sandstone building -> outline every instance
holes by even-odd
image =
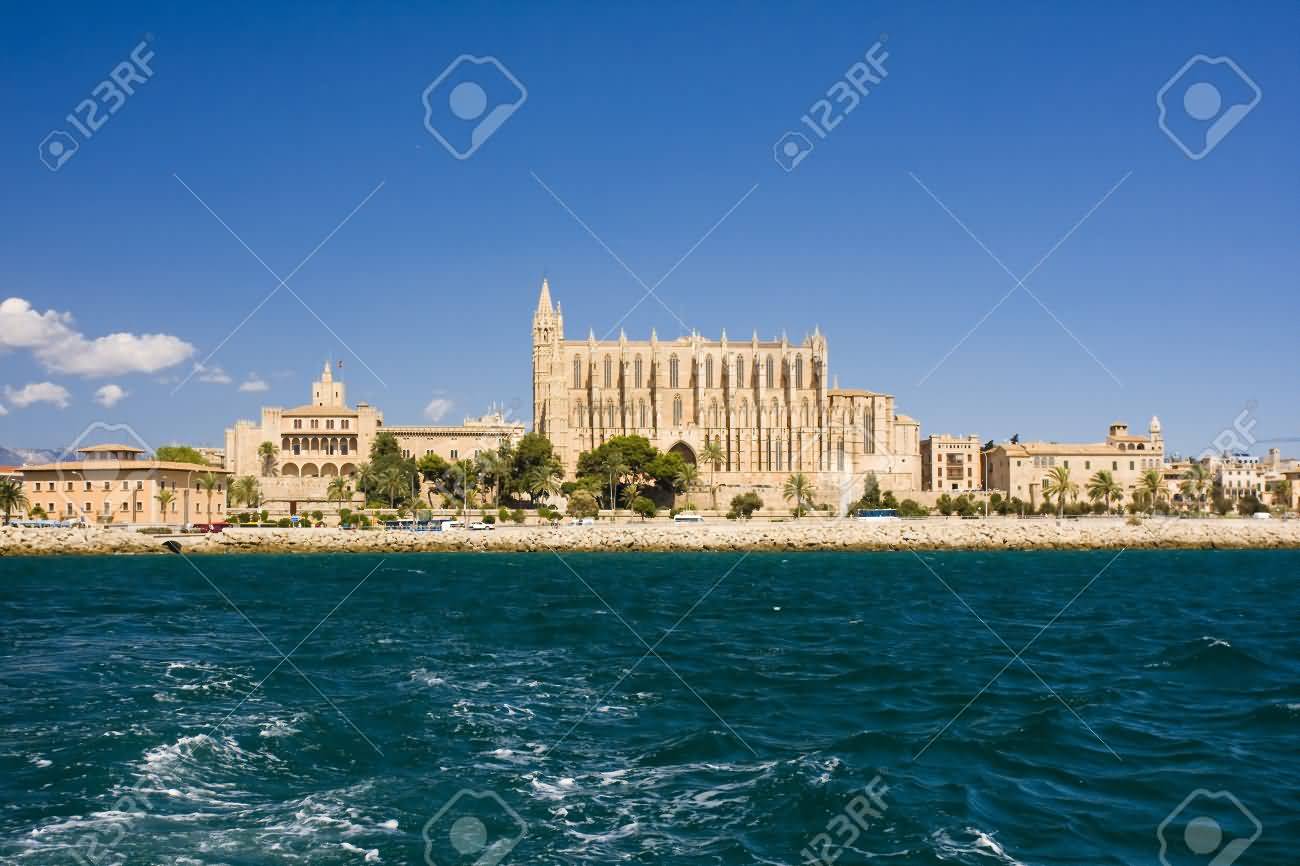
[[[835,386],[829,375],[827,338],[818,330],[797,344],[781,339],[731,341],[725,332],[715,341],[696,334],[663,341],[652,331],[649,340],[634,341],[621,334],[617,340],[566,339],[561,308],[552,302],[548,283],[544,279],[533,319],[533,404],[535,429],[549,438],[570,477],[580,454],[617,435],[642,435],[660,450],[678,452],[688,463],[697,463],[703,446],[716,442],[725,457],[716,468],[716,481],[724,490],[779,487],[791,473],[805,472],[818,487],[818,501],[837,503],[858,499],[866,473],[874,471],[883,489],[905,492],[920,490],[919,422],[897,412],[893,395]]]

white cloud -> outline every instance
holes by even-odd
[[[229,384],[234,380],[219,366],[208,367],[200,363],[194,365],[196,376],[200,382],[215,384]]]
[[[110,408],[128,395],[128,392],[116,384],[108,384],[99,388],[95,393],[94,398],[97,403],[106,408]]]
[[[12,297],[0,302],[0,349],[28,349],[47,370],[87,377],[99,377],[129,373],[151,373],[179,364],[195,353],[195,347],[177,337],[165,334],[146,334],[116,333],[96,338],[88,338],[74,328],[71,313],[50,310],[39,314],[26,299]]]
[[[269,390],[269,384],[255,373],[250,373],[248,379],[240,384],[238,390],[242,392],[264,392]]]
[[[443,419],[453,406],[453,401],[435,396],[426,406],[423,411],[424,416],[430,421],[436,423]]]
[[[8,414],[8,411],[3,404],[0,404],[0,416],[4,416]]]
[[[5,395],[9,402],[17,408],[25,408],[36,403],[50,403],[61,409],[68,406],[70,394],[64,387],[48,381],[39,383],[31,383],[17,390],[9,386],[5,386]]]

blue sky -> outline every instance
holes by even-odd
[[[1259,440],[1300,437],[1296,379],[1300,141],[1300,13],[1294,3],[1222,4],[1000,4],[976,11],[967,4],[485,4],[342,4],[63,4],[7,10],[1,40],[12,74],[0,95],[0,298],[13,298],[0,325],[0,445],[58,448],[94,421],[131,424],[145,441],[220,444],[224,427],[264,405],[298,405],[325,358],[342,358],[351,398],[379,404],[391,424],[420,422],[432,401],[453,421],[498,402],[530,416],[529,318],[545,271],[572,335],[607,332],[645,293],[629,269],[651,286],[693,250],[624,324],[631,337],[679,335],[682,321],[706,334],[801,337],[818,324],[829,335],[831,368],[843,385],[886,391],[929,432],[1094,440],[1115,417],[1141,427],[1156,412],[1174,449],[1200,452],[1249,405]],[[469,159],[457,160],[425,129],[421,92],[460,54],[496,57],[526,87],[527,100]],[[1195,54],[1232,57],[1263,97],[1204,159],[1190,160],[1157,125],[1156,92]],[[772,147],[831,87],[882,38],[888,75],[789,173],[775,163]],[[42,165],[37,147],[52,129],[77,135],[65,118],[145,39],[152,74],[56,173]],[[262,304],[278,282],[207,208],[282,277],[321,245],[287,284]],[[547,186],[627,265],[627,270],[542,186]],[[57,350],[35,353],[32,332],[53,336]],[[1241,82],[1216,78],[1231,101]],[[1050,251],[1022,289],[1008,290]]]

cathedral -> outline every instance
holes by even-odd
[[[707,444],[716,443],[724,456],[715,467],[700,465],[702,480],[713,468],[721,504],[735,492],[780,488],[792,473],[805,473],[817,488],[817,501],[841,506],[860,497],[866,474],[874,472],[883,489],[902,493],[921,489],[919,422],[896,412],[894,396],[866,390],[840,388],[829,379],[827,338],[817,330],[797,345],[786,338],[760,341],[756,333],[748,340],[706,339],[697,334],[661,341],[652,329],[649,340],[597,340],[591,331],[585,340],[566,339],[560,305],[552,303],[549,284],[543,280],[533,320],[533,401],[535,430],[550,439],[570,478],[581,454],[618,435],[640,435],[662,451],[677,452],[688,462],[699,464],[698,454]],[[768,505],[778,507],[779,491]]]

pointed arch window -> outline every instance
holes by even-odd
[[[581,375],[581,359],[575,356],[573,359],[573,388],[581,388],[582,384]]]
[[[647,425],[647,407],[644,399],[639,402],[639,407],[638,411],[639,417],[639,422],[638,426],[645,428]]]
[[[576,407],[574,427],[581,429],[584,425],[583,418],[584,413],[583,410],[583,406],[581,402],[579,402]]]
[[[682,401],[680,396],[674,396],[672,414],[674,427],[680,427],[682,423],[683,406]]]
[[[612,360],[610,356],[606,355],[603,360],[603,387],[608,388],[612,387]]]
[[[795,380],[795,387],[798,389],[802,389],[804,380],[803,371],[803,361],[801,356],[796,356],[795,361],[795,372],[794,376]]]
[[[635,387],[638,389],[642,387],[643,377],[643,364],[641,356],[637,356],[634,361],[634,377]]]
[[[679,387],[679,361],[676,355],[672,355],[669,360],[669,388],[675,388]]]
[[[809,425],[810,419],[809,405],[806,399],[802,402],[801,413],[801,426],[807,427]]]
[[[747,402],[743,402],[741,406],[740,415],[740,426],[743,428],[749,428],[749,408]]]
[[[615,407],[613,403],[608,403],[606,409],[607,428],[613,429],[616,425],[616,418]]]
[[[775,370],[774,361],[771,355],[767,355],[765,366],[765,377],[766,387],[770,388],[775,387]]]
[[[713,376],[714,364],[712,356],[707,356],[705,360],[705,388],[713,388]]]
[[[738,354],[735,361],[735,384],[737,388],[744,388],[744,360],[742,356]]]
[[[837,470],[841,472],[845,471],[845,444],[843,438],[840,438],[837,443]]]
[[[715,428],[718,426],[718,405],[716,401],[713,401],[710,406],[709,415],[709,426]]]

